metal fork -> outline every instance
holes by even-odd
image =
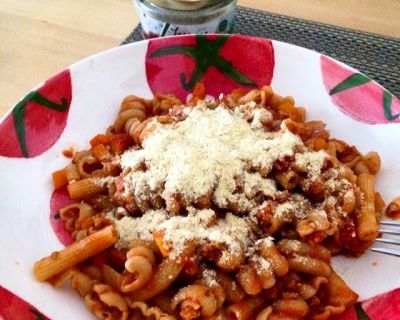
[[[380,225],[384,227],[378,231],[384,235],[391,235],[398,236],[398,238],[392,237],[394,238],[377,238],[375,243],[371,250],[373,251],[400,257],[400,221],[381,221]],[[387,244],[391,245],[398,246],[398,248],[394,248],[383,246],[385,247],[377,247],[378,244]]]

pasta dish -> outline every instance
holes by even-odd
[[[331,256],[339,254],[358,256],[368,249],[377,236],[384,203],[379,193],[375,191],[375,175],[380,168],[380,157],[375,151],[362,155],[354,146],[331,137],[322,121],[306,121],[305,109],[296,106],[293,97],[281,97],[267,86],[247,92],[239,89],[213,100],[206,95],[204,85],[198,83],[185,105],[173,95],[158,94],[150,100],[128,95],[122,102],[116,120],[105,133],[96,135],[90,142],[90,148],[70,154],[72,162],[52,175],[55,188],[67,188],[70,198],[76,202],[61,209],[59,213],[75,242],[64,249],[36,262],[34,266],[35,278],[58,287],[69,281],[83,299],[88,308],[100,319],[227,319],[238,320],[329,319],[342,313],[357,302],[358,296],[331,267]]]

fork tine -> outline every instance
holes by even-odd
[[[400,226],[400,221],[381,221],[380,224],[386,226]]]
[[[392,244],[396,245],[400,245],[400,239],[396,239],[384,238],[378,238],[374,241],[378,242]]]
[[[396,235],[400,235],[400,230],[398,230],[392,229],[394,230],[386,229],[381,229],[377,231],[384,234]]]
[[[386,254],[394,256],[400,257],[400,250],[398,249],[381,248],[371,248],[372,251]]]
[[[382,221],[379,223],[383,226],[390,227],[395,227],[391,229],[390,228],[382,229],[378,230],[380,233],[390,235],[395,235],[400,236],[400,221],[391,221],[385,220],[387,221]],[[371,248],[372,251],[386,254],[398,257],[400,257],[400,249],[387,248],[379,247],[375,247]],[[375,243],[386,244],[396,245],[400,246],[400,239],[396,238],[377,238]]]

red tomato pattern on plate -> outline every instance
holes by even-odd
[[[9,320],[46,320],[50,319],[44,315],[34,307],[30,304],[17,296],[8,290],[1,286],[0,287],[0,319]]]
[[[273,45],[271,40],[237,35],[198,35],[192,36],[163,38],[149,41],[146,56],[146,74],[148,83],[153,93],[172,93],[184,101],[197,82],[202,81],[205,85],[207,93],[217,98],[220,93],[228,93],[237,88],[250,89],[256,87],[270,84],[273,76],[275,62]]]
[[[11,112],[0,125],[0,134],[3,138],[0,141],[0,156],[21,158],[22,157],[29,158],[37,156],[50,148],[59,138],[65,127],[72,98],[71,76],[68,68],[60,73],[49,79],[38,89],[31,92],[15,105]]]
[[[324,84],[333,102],[342,112],[359,121],[372,124],[400,123],[400,100],[368,77],[360,73],[356,73],[331,59],[321,54],[321,71]]]
[[[50,204],[50,222],[54,232],[61,243],[66,246],[74,242],[69,231],[66,229],[66,225],[64,220],[60,218],[59,210],[64,207],[75,202],[75,201],[71,200],[66,187],[62,188],[54,191],[51,197]]]
[[[376,296],[365,301],[357,304],[355,308],[348,309],[345,313],[335,318],[335,320],[400,320],[400,288],[384,293]]]

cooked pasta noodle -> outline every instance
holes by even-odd
[[[378,229],[378,223],[375,210],[375,177],[368,173],[361,173],[358,177],[358,185],[364,196],[361,200],[361,204],[357,218],[357,229],[358,235],[361,240],[368,241],[373,241],[376,237]]]
[[[115,121],[106,131],[90,139],[90,149],[73,152],[72,163],[53,173],[54,188],[67,187],[69,197],[77,202],[60,209],[60,216],[76,243],[35,263],[34,274],[39,281],[48,281],[57,288],[69,281],[98,319],[144,319],[273,320],[328,319],[342,313],[356,302],[358,297],[331,267],[331,255],[342,253],[358,256],[369,247],[376,237],[384,201],[375,188],[375,175],[381,167],[380,155],[372,151],[363,155],[353,146],[332,137],[322,121],[306,121],[305,109],[296,105],[293,98],[280,96],[267,86],[252,90],[237,89],[214,100],[205,101],[207,91],[203,83],[197,83],[186,105],[173,95],[158,93],[152,100],[130,95],[123,99]],[[388,215],[400,216],[400,202],[397,197],[387,208]]]
[[[400,217],[400,197],[395,197],[397,198],[393,199],[386,209],[386,213],[389,217],[398,218]],[[380,209],[382,210],[384,208],[384,204],[382,199],[381,199],[379,195],[378,200],[378,202],[376,198],[375,203],[375,204],[377,211]]]
[[[91,178],[86,178],[88,179],[84,179],[77,181],[76,181],[68,185],[68,191],[71,198],[71,199],[76,200],[82,200],[89,197],[99,194],[106,189],[104,185],[96,183],[96,181]]]
[[[155,263],[155,257],[152,251],[145,247],[134,247],[127,252],[127,259],[125,265],[126,272],[123,276],[120,287],[122,292],[129,292],[134,291],[141,288],[149,282],[153,276],[153,266]]]
[[[116,243],[118,239],[115,229],[111,226],[109,226],[73,244],[59,252],[52,253],[51,256],[44,258],[36,262],[34,266],[34,273],[36,278],[40,281],[44,281],[70,268],[75,266],[81,262],[110,247]]]
[[[173,298],[171,302],[172,309],[176,309],[180,304],[180,316],[185,320],[189,319],[193,319],[201,317],[209,317],[215,314],[217,310],[218,306],[218,300],[209,288],[199,285],[190,285],[179,290],[177,294]]]

